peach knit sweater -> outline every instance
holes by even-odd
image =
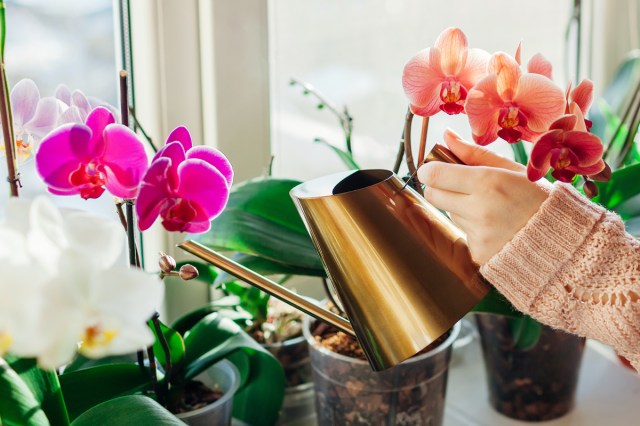
[[[568,184],[556,183],[539,210],[505,247],[481,267],[482,274],[519,309],[547,325],[601,341],[614,347],[618,353],[629,359],[636,369],[640,370],[640,242],[625,232],[624,225],[620,217],[589,201]]]

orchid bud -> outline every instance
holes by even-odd
[[[166,254],[161,252],[159,262],[159,266],[162,272],[167,273],[171,272],[177,267],[175,259],[170,256]]]
[[[194,266],[189,264],[184,264],[179,270],[179,276],[184,280],[190,280],[198,277],[199,273],[198,271]]]
[[[586,196],[591,199],[598,195],[598,188],[596,184],[591,180],[586,179],[583,185],[583,190]]]
[[[605,167],[603,170],[596,174],[592,175],[589,176],[589,178],[596,181],[605,182],[610,180],[612,175],[612,171],[609,165],[605,163]]]

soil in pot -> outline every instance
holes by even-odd
[[[448,368],[451,355],[451,345],[459,330],[459,325],[418,355],[393,368],[380,372],[374,372],[366,361],[360,345],[355,339],[317,320],[304,332],[311,344],[311,355],[316,393],[316,412],[319,425],[397,425],[401,426],[416,425],[441,425],[443,420]]]
[[[196,380],[192,380],[187,382],[184,388],[183,400],[182,400],[180,405],[174,412],[175,414],[193,411],[213,403],[222,398],[223,394],[222,390],[217,387],[213,389],[210,388],[200,381]]]
[[[574,407],[577,382],[585,343],[585,339],[549,327],[543,326],[540,338],[534,347],[527,350],[520,350],[515,347],[508,318],[502,316],[482,314],[476,316],[488,381],[490,402],[495,410],[511,418],[526,421],[544,421],[554,419],[565,415]]]

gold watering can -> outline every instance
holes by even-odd
[[[303,183],[292,189],[290,193],[319,253],[327,273],[336,290],[349,319],[334,314],[222,255],[192,240],[181,243],[179,247],[314,317],[324,321],[357,338],[373,369],[379,371],[393,366],[413,356],[445,333],[487,294],[489,287],[480,275],[478,265],[472,260],[464,234],[442,213],[389,170],[360,170],[335,174]],[[449,150],[437,144],[425,161],[461,162]]]

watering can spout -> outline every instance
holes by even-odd
[[[478,266],[471,257],[464,234],[442,213],[389,170],[358,170],[335,174],[303,183],[292,189],[290,193],[336,290],[349,320],[321,308],[296,294],[193,241],[184,242],[178,246],[313,316],[328,322],[343,331],[356,336],[374,370],[382,370],[397,364],[419,352],[447,331],[487,294],[490,287],[481,277]],[[461,162],[444,147],[438,146],[428,155],[427,160]]]

